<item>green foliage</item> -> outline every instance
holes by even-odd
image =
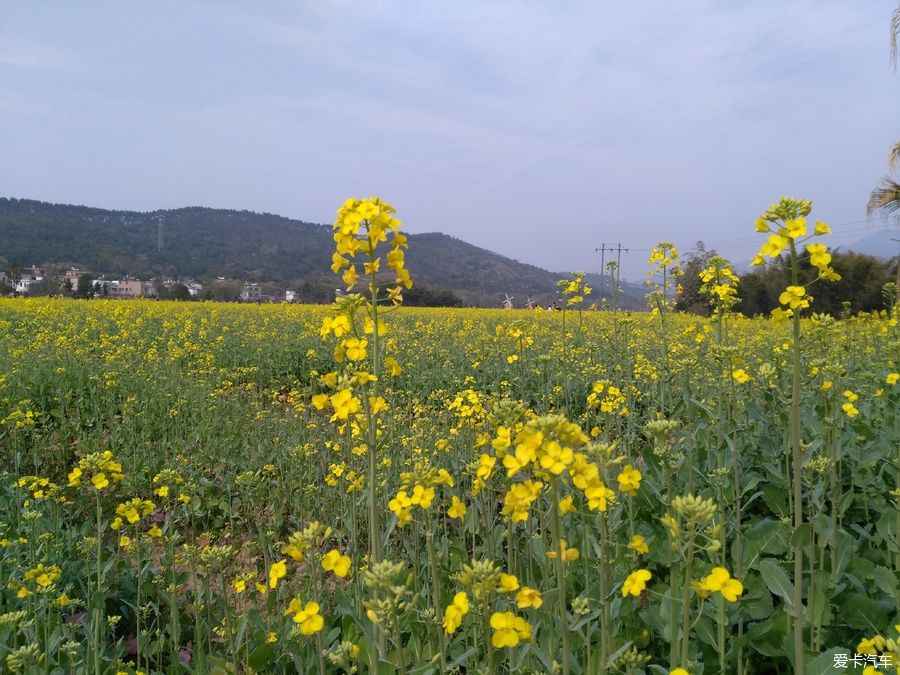
[[[432,307],[462,307],[462,301],[456,294],[449,290],[432,288],[421,285],[414,285],[413,288],[403,293],[404,300],[404,304],[409,306]]]
[[[495,597],[488,611],[475,603],[447,644],[447,665],[478,673],[492,653],[495,672],[550,672],[563,655],[559,597],[566,599],[572,673],[668,672],[683,661],[669,658],[669,642],[682,642],[681,589],[722,565],[744,585],[740,599],[719,607],[719,593],[703,599],[689,589],[688,660],[705,673],[734,672],[741,653],[746,673],[791,672],[790,621],[800,611],[809,650],[805,672],[826,672],[836,645],[851,654],[864,636],[895,635],[897,580],[896,444],[900,388],[887,374],[896,370],[897,330],[887,315],[807,320],[802,393],[807,521],[796,531],[788,521],[790,484],[784,463],[787,386],[783,357],[784,325],[770,321],[736,321],[729,351],[697,335],[715,335],[713,321],[672,314],[668,350],[664,349],[653,317],[630,315],[622,350],[608,338],[614,328],[611,314],[588,311],[575,339],[564,337],[561,313],[401,308],[387,316],[400,374],[382,377],[391,408],[383,413],[379,507],[388,518],[381,533],[386,559],[403,563],[404,607],[379,659],[377,635],[362,606],[368,537],[363,526],[364,490],[347,491],[363,465],[353,440],[311,398],[323,390],[320,378],[336,367],[332,344],[322,342],[323,307],[16,299],[0,301],[0,334],[10,349],[0,351],[0,460],[0,567],[7,582],[0,589],[0,614],[25,610],[27,618],[0,630],[0,671],[14,648],[36,643],[51,672],[90,672],[90,617],[78,618],[103,595],[91,589],[100,558],[105,616],[121,616],[116,625],[103,624],[101,669],[127,668],[138,620],[134,607],[142,607],[141,667],[147,672],[315,672],[319,650],[314,636],[295,635],[286,608],[295,595],[322,604],[322,648],[335,654],[342,640],[358,645],[360,672],[369,672],[370,653],[382,672],[438,672],[440,611],[463,588],[458,573],[473,559],[487,559],[543,595],[543,607],[518,609],[512,593]],[[481,454],[493,454],[506,426],[514,453],[518,426],[529,413],[563,413],[596,437],[583,447],[615,496],[601,516],[563,474],[557,479],[576,512],[561,514],[558,535],[581,555],[564,565],[565,589],[557,590],[559,559],[548,560],[555,495],[546,487],[524,522],[512,524],[499,512],[511,479],[501,459],[477,495],[472,487]],[[715,503],[715,514],[688,575],[683,556],[687,541],[670,536],[662,519],[676,496],[690,492]],[[437,485],[433,505],[401,528],[388,508],[406,473],[427,476],[422,463],[448,471],[455,483]],[[481,621],[493,610],[514,609],[531,623],[534,641],[487,653]],[[112,448],[125,478],[105,491],[68,486],[68,475],[84,456]],[[164,536],[150,539],[151,515],[128,531],[139,544],[126,549],[110,525],[118,504],[134,496],[155,501]],[[51,591],[20,598],[6,586],[40,563],[58,565],[64,572]],[[288,557],[284,543],[313,520],[333,529],[325,545],[307,550],[303,562]],[[799,542],[807,551],[802,608],[793,601],[790,549]],[[65,501],[35,496],[14,478],[35,473],[54,481]],[[353,576],[339,579],[321,567],[321,556],[331,547],[351,557]],[[652,573],[645,596],[622,596],[623,580],[641,567]],[[641,467],[642,482],[633,497],[619,489],[626,462]],[[271,564],[287,557],[288,575],[274,591],[265,585]],[[184,482],[162,497],[155,476],[175,470]],[[858,393],[858,414],[850,418],[841,407],[846,389]],[[448,516],[452,495],[469,506],[461,520]],[[642,554],[627,547],[632,534],[641,534],[650,549]],[[660,420],[661,384],[669,388],[666,419]],[[210,548],[223,552],[214,566],[203,561]],[[232,582],[247,573],[247,589],[239,594]],[[743,383],[731,377],[737,365],[751,376]],[[98,496],[104,521],[97,528],[95,510]],[[98,530],[103,539],[99,557],[93,547]],[[63,591],[74,605],[57,606]]]
[[[839,317],[843,312],[843,302],[849,302],[852,312],[870,312],[885,308],[883,286],[892,280],[893,263],[863,254],[836,251],[833,255],[833,267],[842,276],[841,280],[833,283],[815,283],[808,291],[813,297],[810,311]],[[748,316],[766,315],[779,306],[778,296],[790,282],[790,270],[786,259],[782,257],[740,277],[739,292],[742,301],[734,309]],[[801,284],[810,284],[819,273],[806,260],[802,260],[799,270]]]
[[[698,241],[695,246],[687,255],[684,265],[684,274],[680,281],[681,290],[676,297],[675,311],[684,311],[704,316],[708,316],[713,312],[709,299],[699,292],[702,284],[700,274],[707,266],[710,259],[717,254],[715,249],[706,249],[704,242]]]

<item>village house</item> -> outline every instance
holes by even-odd
[[[43,280],[45,272],[43,269],[32,266],[33,267],[23,268],[20,273],[17,281],[15,287],[16,292],[21,293],[27,293],[30,287],[37,282]]]
[[[261,287],[259,283],[254,282],[244,283],[240,296],[240,300],[247,302],[260,302],[262,298]]]
[[[136,298],[144,296],[144,283],[139,280],[114,280],[109,283],[109,296],[112,298]]]
[[[62,282],[72,289],[77,289],[79,278],[84,274],[89,273],[86,271],[76,267],[73,267],[66,271]]]

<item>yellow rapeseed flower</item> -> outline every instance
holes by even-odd
[[[626,579],[622,587],[622,597],[630,595],[636,597],[640,596],[641,592],[646,589],[646,582],[652,578],[651,571],[644,569],[640,569],[631,573]]]
[[[277,588],[279,582],[287,573],[286,560],[282,559],[270,565],[269,576],[269,588],[273,589]]]
[[[493,630],[492,639],[492,644],[495,648],[514,647],[521,641],[527,641],[531,639],[531,626],[525,619],[518,617],[512,612],[494,612],[490,619],[490,625]]]
[[[324,556],[321,562],[322,569],[326,571],[331,571],[337,576],[341,578],[346,577],[349,572],[351,564],[351,559],[346,555],[342,555],[339,551],[332,549]]]
[[[450,518],[456,519],[460,519],[464,517],[467,509],[466,504],[455,495],[451,496],[451,505],[448,509],[447,513]]]
[[[285,615],[293,615],[292,619],[298,626],[302,635],[313,635],[322,629],[324,625],[324,620],[320,613],[320,607],[318,603],[311,601],[303,604],[299,597],[294,597],[285,612]]]
[[[519,609],[531,608],[538,609],[542,606],[543,602],[542,596],[540,592],[527,586],[523,586],[516,595],[516,602]]]
[[[779,301],[782,305],[787,305],[793,310],[809,307],[809,296],[806,294],[805,287],[790,285],[785,291],[780,294]]]
[[[558,552],[556,551],[550,551],[546,554],[548,558],[556,559],[559,554],[564,562],[570,562],[576,560],[580,557],[580,553],[578,549],[573,547],[568,547],[567,543],[565,539],[560,539]]]
[[[515,575],[501,573],[500,576],[499,586],[498,590],[501,592],[512,592],[519,589],[519,581]]]
[[[737,369],[732,372],[732,376],[734,380],[740,384],[743,384],[749,381],[750,377],[744,369]]]
[[[639,534],[636,534],[631,537],[628,548],[633,551],[640,554],[646,554],[649,552],[649,548],[643,536]]]
[[[445,610],[443,621],[443,626],[446,633],[451,634],[455,632],[459,627],[463,618],[468,612],[470,608],[467,594],[464,592],[458,592],[454,597],[452,602]]]
[[[642,477],[640,471],[636,469],[629,464],[627,464],[617,478],[620,490],[629,495],[633,496],[639,488]]]

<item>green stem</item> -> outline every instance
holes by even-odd
[[[427,532],[425,533],[427,553],[429,564],[429,570],[431,578],[432,603],[434,610],[437,629],[441,668],[442,673],[447,672],[446,644],[446,640],[441,620],[441,614],[443,606],[440,591],[437,561],[434,548],[433,539],[433,530],[430,513],[427,519]]]
[[[491,640],[490,613],[490,608],[485,601],[483,608],[483,613],[484,615],[482,625],[483,639],[485,646],[487,665],[486,673],[493,675],[494,671],[493,654],[493,646]]]
[[[560,548],[561,537],[560,532],[559,501],[559,478],[555,476],[551,480],[552,501],[551,508],[551,528],[554,547],[556,551],[555,564],[557,583],[557,606],[562,637],[562,675],[569,675],[570,663],[569,632],[566,603],[566,584],[564,566],[564,562]]]
[[[136,589],[136,604],[135,609],[136,631],[136,651],[135,656],[136,666],[136,670],[140,670],[141,666],[141,597],[142,584],[141,581],[143,575],[141,549],[141,545],[139,541],[139,533],[135,532],[135,538],[138,542],[137,551],[138,551]]]
[[[726,658],[725,641],[725,621],[726,617],[725,610],[725,598],[719,594],[717,598],[717,649],[719,657],[720,671],[722,673],[726,672],[725,665]]]
[[[370,406],[368,402],[368,391],[371,386],[373,396],[378,396],[380,369],[377,281],[376,273],[372,271],[370,275],[370,287],[371,317],[373,322],[372,343],[372,375],[377,379],[366,387],[366,394],[365,409],[367,418],[368,434],[367,452],[368,456],[368,505],[370,546],[372,554],[372,564],[381,561],[381,545],[378,524],[376,469],[376,457],[377,435],[376,421],[372,415]],[[372,240],[367,238],[368,244],[368,251],[370,262],[374,263],[376,257]]]
[[[326,671],[325,666],[324,647],[321,635],[321,631],[316,633],[316,646],[317,650],[318,662],[319,675],[325,675]]]
[[[103,602],[101,598],[102,550],[101,546],[102,538],[102,519],[99,491],[95,494],[96,512],[96,530],[97,534],[96,557],[96,593],[94,599],[94,618],[92,636],[92,646],[94,658],[94,669],[95,673],[101,673],[100,642],[101,625],[103,608]]]
[[[793,518],[795,534],[803,524],[802,477],[802,459],[800,417],[800,371],[801,367],[800,334],[801,334],[799,308],[792,315],[793,323],[791,406],[791,427]],[[795,613],[793,634],[794,650],[794,671],[803,673],[804,653],[802,616],[803,544],[798,536],[794,548],[793,604]],[[794,241],[790,241],[792,285],[799,286],[798,257]]]
[[[605,513],[601,511],[599,515],[600,531],[600,562],[601,566],[599,578],[600,587],[601,613],[600,617],[601,621],[601,673],[607,672],[607,661],[609,657],[611,646],[609,604],[609,555],[607,549],[607,527]]]
[[[690,600],[692,573],[692,568],[694,553],[694,542],[696,534],[696,525],[690,524],[684,572],[685,573],[682,590],[682,600],[681,604],[682,612],[682,632],[681,667],[687,668],[689,653],[690,611]]]

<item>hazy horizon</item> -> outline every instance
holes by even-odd
[[[0,190],[5,196],[143,212],[192,205],[268,212],[306,221],[328,223],[346,196],[378,194],[395,205],[409,232],[440,231],[503,255],[551,270],[600,270],[600,243],[631,249],[622,261],[626,277],[640,279],[650,246],[671,239],[685,252],[699,239],[739,264],[751,258],[762,238],[753,231],[753,219],[782,194],[813,199],[815,216],[833,225],[832,245],[845,245],[885,226],[884,218],[866,219],[868,193],[886,171],[886,153],[900,135],[897,111],[898,74],[890,68],[888,34],[891,3],[793,2],[718,3],[696,0],[672,6],[640,1],[623,7],[500,2],[415,5],[400,2],[346,3],[163,3],[118,5],[53,3],[8,5],[0,33]]]

